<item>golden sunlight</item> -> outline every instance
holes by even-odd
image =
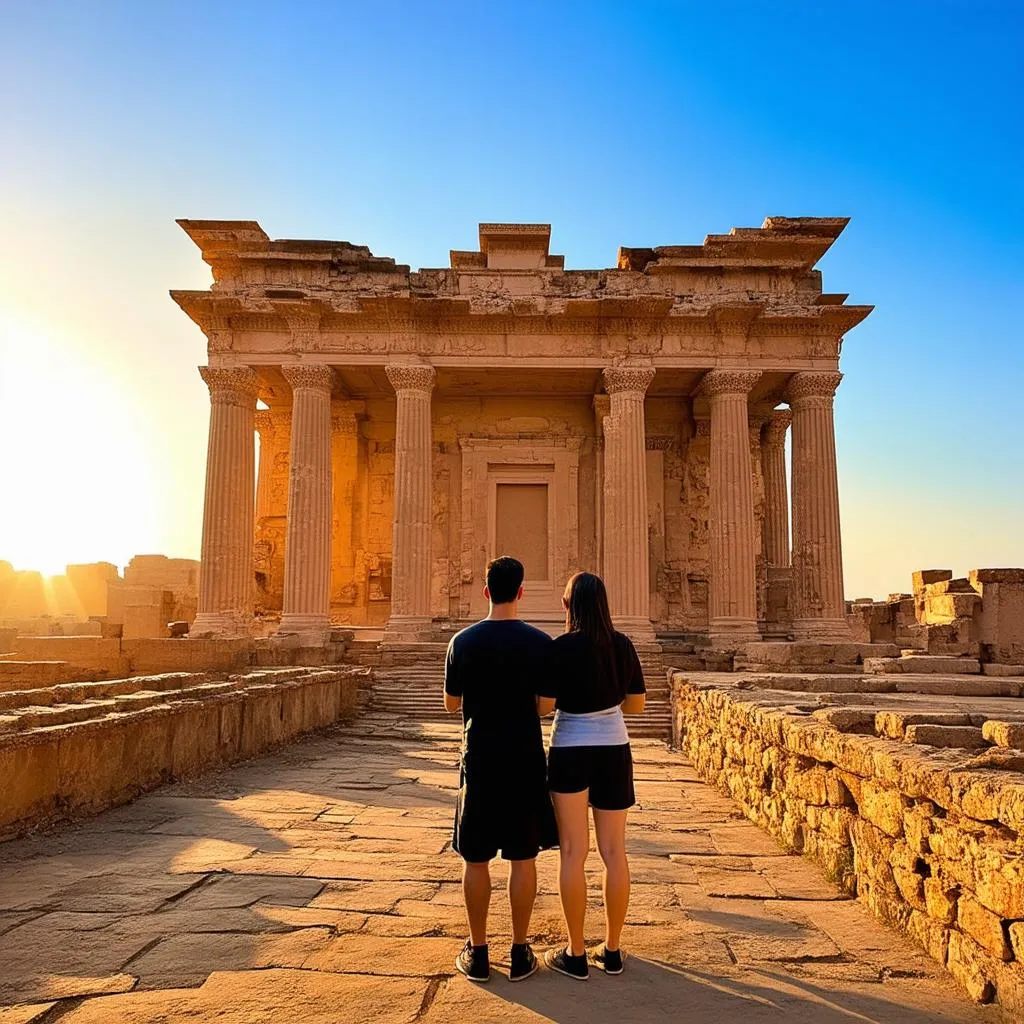
[[[119,367],[105,364],[102,351],[85,351],[82,343],[60,337],[45,325],[20,321],[6,313],[0,314],[0,429],[5,440],[6,501],[0,502],[0,560],[11,561],[17,569],[32,569],[50,575],[62,573],[67,562],[111,561],[123,565],[135,552],[153,549],[152,521],[155,493],[147,455],[137,423],[132,390],[124,385]]]

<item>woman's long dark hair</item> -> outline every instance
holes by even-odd
[[[580,631],[601,647],[611,646],[614,632],[605,585],[600,577],[590,572],[579,572],[569,579],[564,592],[563,602],[566,612],[566,632]]]

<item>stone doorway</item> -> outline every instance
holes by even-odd
[[[462,520],[463,575],[471,618],[486,615],[487,607],[482,592],[485,565],[491,558],[508,553],[523,562],[526,573],[521,614],[535,622],[559,622],[563,616],[560,599],[567,577],[576,567],[579,546],[578,485],[579,438],[500,439],[490,438],[462,438],[463,515]]]

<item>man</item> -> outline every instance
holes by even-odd
[[[526,938],[537,887],[535,859],[539,850],[557,845],[557,829],[546,783],[546,764],[537,705],[538,688],[542,689],[552,638],[517,618],[518,601],[522,599],[523,565],[507,555],[488,564],[484,594],[491,606],[488,617],[454,636],[449,646],[445,674],[445,708],[450,712],[463,711],[464,729],[459,793],[452,846],[464,859],[463,889],[470,935],[456,962],[457,969],[472,981],[489,981],[487,921],[491,891],[489,861],[498,855],[510,862],[508,889],[513,929],[510,980],[521,981],[536,971],[539,964]]]

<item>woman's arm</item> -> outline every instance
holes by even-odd
[[[623,714],[640,714],[645,710],[646,698],[646,693],[631,693],[626,696],[621,706]]]

